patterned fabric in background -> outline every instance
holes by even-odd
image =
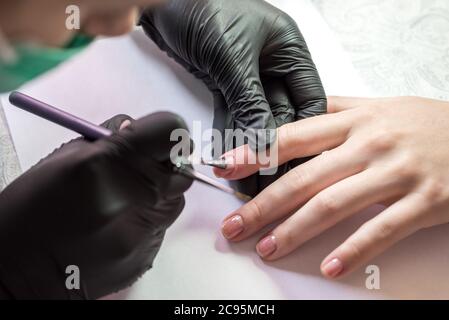
[[[0,191],[2,190],[13,180],[21,173],[19,162],[10,136],[0,99]]]
[[[345,49],[351,56],[354,65],[367,85],[380,95],[390,96],[403,95],[415,95],[438,99],[449,100],[449,0],[312,0],[322,14],[329,25],[338,36]]]

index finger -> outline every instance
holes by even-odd
[[[361,107],[372,106],[379,102],[381,99],[366,98],[354,97],[349,97],[329,96],[327,105],[328,113],[336,113],[352,109]]]
[[[214,172],[217,177],[225,178],[231,180],[242,179],[263,169],[283,164],[294,159],[312,156],[334,148],[340,145],[346,141],[350,131],[357,118],[357,113],[350,110],[345,112],[323,115],[306,119],[285,125],[278,129],[277,140],[270,150],[270,158],[277,160],[269,164],[259,161],[259,156],[247,145],[235,149],[224,154],[223,157],[226,161],[228,166],[225,170],[221,169],[214,169]],[[271,152],[276,152],[275,156]]]

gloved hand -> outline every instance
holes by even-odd
[[[213,93],[215,102],[215,114],[214,127],[222,131],[226,129],[274,129],[287,123],[321,114],[326,112],[326,96],[316,69],[306,44],[294,20],[285,13],[261,0],[169,0],[165,5],[145,10],[141,17],[140,23],[147,34],[164,51],[197,77],[203,80]],[[260,176],[242,191],[253,194],[273,181],[277,177],[266,177]],[[248,141],[257,147],[266,146],[274,137],[267,141],[264,134],[258,134],[258,142]],[[222,153],[239,146],[226,141]],[[281,174],[286,171],[285,167],[280,169]]]
[[[80,138],[64,145],[16,180],[0,194],[0,290],[10,298],[89,299],[98,298],[129,286],[150,268],[163,240],[166,229],[174,222],[184,207],[183,193],[190,187],[192,181],[173,172],[170,162],[170,151],[177,142],[170,142],[171,130],[187,127],[181,118],[169,113],[157,113],[135,121],[131,119],[131,125],[118,132],[121,123],[130,117],[118,116],[104,124],[116,133],[111,136],[92,143]],[[78,266],[80,273],[80,290],[67,290],[66,281],[72,273],[66,274],[66,268],[71,265]]]

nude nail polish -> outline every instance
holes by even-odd
[[[276,243],[276,239],[274,235],[269,235],[261,240],[257,245],[256,248],[258,254],[263,258],[267,257],[276,251],[277,247]]]
[[[236,237],[243,232],[244,228],[243,218],[239,215],[235,215],[225,221],[224,222],[222,226],[222,232],[225,238],[229,240],[231,240]]]
[[[322,270],[325,275],[331,278],[333,278],[339,275],[343,270],[343,263],[337,258],[335,258],[331,260],[326,264],[322,267]]]

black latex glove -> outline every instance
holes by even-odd
[[[92,143],[80,138],[64,145],[16,180],[0,194],[0,291],[9,298],[94,299],[128,287],[150,268],[163,240],[166,229],[174,222],[184,207],[183,192],[189,188],[193,181],[172,172],[169,159],[170,150],[177,142],[169,142],[172,130],[186,127],[182,119],[170,113],[157,113],[135,121],[128,127],[118,132],[121,123],[130,117],[118,116],[104,124],[116,134]],[[81,290],[66,290],[66,268],[69,264],[79,266]]]
[[[273,129],[287,123],[321,114],[326,112],[326,96],[317,71],[305,42],[294,20],[285,13],[262,0],[171,0],[161,7],[144,10],[140,23],[149,37],[153,39],[159,47],[197,77],[203,80],[213,93],[215,102],[215,114],[214,127],[222,131],[226,129]],[[248,179],[243,191],[253,194],[262,189],[278,177],[259,176]],[[237,147],[228,141],[224,143],[227,150]],[[266,145],[268,141],[258,140],[258,146]],[[289,167],[284,166],[279,173],[284,173]]]

